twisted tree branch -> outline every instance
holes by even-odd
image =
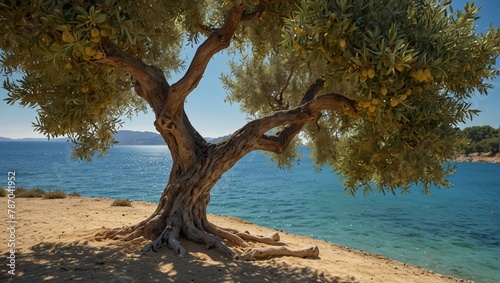
[[[279,154],[282,153],[292,140],[302,129],[305,124],[308,123],[317,121],[321,115],[321,111],[326,110],[337,111],[341,111],[345,108],[351,109],[355,109],[355,102],[339,94],[328,94],[319,97],[307,103],[303,107],[299,107],[299,109],[304,107],[309,115],[304,117],[291,113],[289,121],[285,120],[278,126],[284,125],[288,125],[281,131],[274,135],[270,135],[262,134],[255,143],[253,149],[256,150],[263,150]]]
[[[324,81],[318,78],[306,91],[298,107],[282,111],[279,111],[259,119],[254,120],[248,123],[232,135],[225,141],[218,145],[218,150],[225,152],[230,152],[241,157],[253,150],[263,150],[278,153],[282,153],[292,140],[301,130],[304,125],[318,120],[323,110],[338,111],[345,109],[355,109],[355,101],[339,94],[327,94],[317,97],[315,96],[324,88]],[[283,130],[274,135],[267,135],[266,133],[279,126],[286,126]]]
[[[132,75],[136,80],[135,90],[137,94],[146,100],[157,115],[161,110],[164,103],[167,97],[167,93],[169,85],[164,75],[162,70],[155,66],[145,64],[145,63],[140,60],[135,58],[128,54],[107,38],[102,38],[102,47],[105,57],[96,61],[98,64],[108,64],[125,71]]]
[[[278,153],[282,153],[291,141],[301,130],[305,123],[295,123],[293,124],[289,124],[286,128],[279,132],[275,135],[271,136],[263,134],[260,138],[256,144],[256,147],[263,150],[270,147],[274,148],[273,152]],[[312,100],[324,87],[324,82],[322,79],[318,79],[312,84],[311,84],[305,93],[299,105],[303,105],[308,102]],[[290,78],[292,74],[291,72],[289,78]]]
[[[241,16],[243,13],[243,5],[235,5],[229,12],[222,26],[218,29],[214,30],[202,44],[198,48],[189,67],[182,78],[171,86],[171,90],[169,94],[169,100],[164,106],[163,113],[175,113],[180,107],[184,103],[185,99],[198,84],[204,73],[208,64],[214,55],[220,51],[228,47],[233,36],[241,20]]]

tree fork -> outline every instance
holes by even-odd
[[[253,249],[242,255],[237,254],[224,243],[223,239],[242,247],[249,247],[248,240],[273,245],[280,240],[278,233],[263,237],[217,227],[209,222],[206,216],[206,210],[210,197],[210,190],[225,172],[234,166],[234,164],[249,152],[258,149],[280,153],[300,131],[305,124],[317,120],[324,109],[337,111],[345,107],[353,107],[352,101],[340,95],[332,94],[315,97],[323,88],[324,80],[318,79],[309,87],[299,105],[293,109],[284,110],[248,123],[224,142],[214,145],[208,144],[191,124],[184,110],[184,101],[191,91],[196,87],[212,56],[228,46],[235,31],[243,17],[243,9],[241,5],[235,5],[228,14],[222,26],[216,30],[201,44],[184,76],[170,87],[160,69],[148,65],[124,52],[107,39],[102,45],[106,56],[99,62],[113,65],[131,73],[137,79],[136,88],[137,94],[148,102],[156,114],[155,125],[169,147],[173,162],[168,183],[160,199],[160,203],[154,213],[145,220],[132,226],[108,232],[106,236],[114,238],[120,237],[124,240],[132,240],[141,236],[152,241],[143,247],[142,251],[155,251],[166,245],[182,257],[187,253],[179,240],[181,236],[195,242],[204,244],[208,248],[216,248],[228,257],[251,260],[274,256],[317,256],[318,252],[317,248],[294,250],[282,247],[263,249]],[[280,126],[288,126],[276,136],[267,136],[266,132]]]
[[[272,151],[285,147],[306,123],[314,121],[318,118],[322,110],[338,111],[346,107],[355,107],[353,101],[337,94],[330,94],[314,97],[322,88],[322,80],[317,80],[306,92],[299,106],[295,108],[278,112],[266,117],[250,122],[225,141],[215,145],[211,145],[197,139],[196,132],[186,117],[176,121],[182,121],[180,133],[177,128],[168,132],[161,126],[159,130],[167,141],[173,158],[173,167],[170,174],[169,182],[154,213],[144,221],[135,225],[108,233],[108,237],[124,236],[123,240],[132,240],[141,236],[153,241],[143,247],[142,251],[156,251],[166,245],[182,257],[187,253],[179,240],[180,235],[192,241],[203,244],[208,248],[216,248],[225,255],[233,259],[252,260],[276,256],[316,257],[320,251],[315,247],[294,250],[283,247],[273,247],[262,249],[253,249],[240,256],[225,244],[224,239],[235,245],[248,248],[248,241],[259,242],[274,245],[280,240],[279,233],[274,233],[266,237],[257,236],[215,226],[207,220],[206,209],[210,199],[210,190],[225,172],[250,151],[257,149]],[[185,145],[177,144],[177,136],[189,133],[194,143],[187,147],[194,150],[188,154],[192,159],[186,160],[186,155],[179,155]],[[265,132],[282,125],[290,125],[275,137],[267,137]]]

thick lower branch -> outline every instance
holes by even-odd
[[[289,125],[275,135],[270,135],[262,134],[254,145],[254,149],[268,151],[281,154],[291,141],[301,130],[306,123],[316,121],[320,116],[322,110],[341,111],[344,109],[355,109],[355,102],[339,94],[327,94],[314,99],[304,104],[305,112],[310,113],[310,117],[305,117],[302,121],[300,115],[295,115],[294,113],[290,113],[288,121],[284,118],[284,122],[278,120],[279,125],[274,126],[274,127],[288,124]]]
[[[281,154],[290,143],[297,134],[301,131],[306,122],[296,123],[290,124],[278,133],[274,135],[268,135],[264,134],[259,138],[254,147],[254,148],[268,151],[276,153]],[[299,107],[311,101],[324,87],[324,81],[321,79],[317,79],[306,91],[299,105]],[[290,80],[291,73],[289,77]]]
[[[276,112],[268,116],[252,121],[236,132],[220,146],[220,150],[226,151],[231,150],[236,150],[240,153],[241,157],[248,152],[254,150],[263,150],[278,153],[282,153],[293,139],[302,129],[305,124],[316,121],[320,118],[322,110],[340,111],[346,108],[355,109],[355,102],[339,94],[329,94],[316,97],[319,92],[324,88],[324,80],[318,79],[311,84],[304,94],[299,106],[291,109]],[[275,135],[267,135],[266,133],[279,126],[284,126],[286,127]]]
[[[279,154],[283,153],[286,148],[297,134],[299,134],[305,124],[306,123],[298,123],[296,124],[291,124],[281,131],[275,135],[263,135],[258,139],[253,148],[257,150],[262,150],[272,152]]]
[[[250,122],[234,134],[226,141],[228,145],[238,144],[238,151],[245,152],[247,145],[250,150],[265,150],[280,153],[299,132],[306,123],[315,122],[321,116],[321,112],[325,110],[336,111],[341,111],[346,108],[351,109],[355,109],[355,102],[339,94],[327,94],[315,98],[305,104],[289,110],[276,112],[273,114]],[[264,134],[276,127],[290,125],[282,131],[274,136]]]
[[[140,60],[133,57],[122,50],[115,44],[108,39],[104,38],[102,41],[102,47],[105,54],[104,58],[97,60],[97,63],[104,64],[108,64],[130,73],[137,81],[135,88],[138,95],[145,99],[151,107],[155,113],[159,113],[163,106],[169,86],[161,69],[154,66],[148,65]]]

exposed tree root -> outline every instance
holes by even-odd
[[[149,236],[151,232],[149,228],[153,226],[158,219],[154,219],[149,218],[136,224],[129,226],[118,228],[98,234],[97,236],[112,239],[118,240],[127,241],[133,240],[141,236],[148,239],[153,239]]]
[[[274,257],[284,256],[303,257],[301,258],[309,257],[313,258],[319,256],[319,249],[315,246],[307,248],[299,249],[290,249],[286,247],[283,246],[279,247],[257,248],[252,249],[238,259],[247,261],[260,259],[264,259]]]
[[[179,229],[169,224],[157,239],[150,243],[149,243],[140,250],[144,252],[152,251],[156,252],[160,248],[166,243],[168,247],[175,251],[180,257],[184,256],[186,252],[184,247],[182,245],[177,239],[180,231]]]
[[[253,241],[272,245],[276,244],[280,239],[278,232],[274,232],[268,236],[266,237],[257,236],[249,234],[246,230],[244,233],[239,232],[235,234],[245,240]]]
[[[279,243],[280,237],[278,232],[274,232],[267,236],[260,236],[252,235],[248,232],[239,232],[233,229],[220,228],[212,224],[206,220],[200,222],[204,229],[200,229],[192,224],[185,224],[182,230],[178,222],[173,222],[169,225],[151,242],[145,245],[141,250],[142,252],[157,251],[165,245],[181,257],[186,255],[186,250],[178,239],[181,233],[189,240],[199,243],[204,244],[207,249],[215,248],[228,257],[234,259],[249,261],[284,256],[302,257],[301,258],[309,257],[313,258],[319,256],[319,250],[316,246],[302,249],[290,249],[284,246],[260,248],[253,248],[242,254],[237,253],[227,246],[223,239],[239,247],[247,248],[250,246],[247,241],[262,243],[271,245],[275,245]],[[156,225],[159,223],[154,218],[131,226],[113,230],[103,233],[98,234],[97,237],[102,237],[114,239],[119,239],[123,241],[132,241],[142,236],[147,238],[147,231],[154,230],[149,225]]]
[[[236,230],[217,227],[209,222],[208,222],[204,225],[206,231],[223,239],[225,239],[234,244],[241,247],[246,247],[250,245],[245,241],[241,237],[237,235],[238,231]]]

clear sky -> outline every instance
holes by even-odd
[[[239,106],[235,104],[231,105],[224,102],[226,94],[219,81],[220,74],[229,71],[226,63],[227,55],[217,55],[210,63],[199,85],[187,99],[186,110],[192,123],[204,137],[217,137],[232,133],[246,123],[246,116],[239,111]],[[38,133],[33,131],[32,122],[36,120],[36,109],[23,108],[18,105],[10,106],[5,103],[6,91],[0,87],[0,136],[13,138],[32,137],[43,137]],[[486,97],[475,94],[471,100],[472,108],[478,109],[482,111],[474,120],[466,123],[463,127],[479,125],[490,125],[494,127],[500,127],[500,78],[496,78],[492,83],[493,87]],[[485,31],[490,24],[496,27],[500,26],[500,0],[477,0],[476,4],[483,4],[479,14],[481,18],[477,21],[478,31]],[[147,114],[141,114],[130,120],[126,119],[122,129],[140,131],[156,131],[153,125],[154,115],[150,110]],[[452,4],[454,8],[463,8],[466,2],[465,0],[453,0]],[[185,58],[188,63],[195,52],[193,48],[184,53]],[[496,68],[500,68],[500,60],[497,60]]]

